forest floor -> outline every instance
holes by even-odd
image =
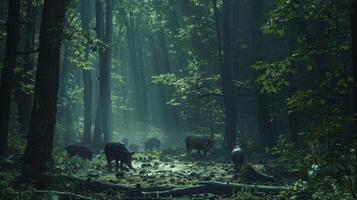
[[[156,152],[136,153],[133,157],[133,170],[126,170],[122,173],[115,172],[115,166],[111,172],[108,169],[104,154],[99,152],[91,162],[77,157],[69,158],[64,151],[60,151],[60,153],[56,153],[56,161],[54,173],[71,177],[76,177],[85,180],[89,180],[103,183],[125,185],[142,188],[168,188],[172,187],[178,188],[198,185],[199,181],[214,181],[224,183],[242,183],[256,185],[267,185],[283,186],[295,179],[291,172],[284,168],[273,164],[264,163],[264,164],[252,161],[248,164],[260,173],[272,175],[272,180],[259,180],[250,177],[244,176],[244,173],[238,174],[234,173],[233,166],[229,161],[211,156],[203,157],[202,155],[194,154],[188,156],[184,153],[162,152]],[[125,191],[112,191],[94,192],[89,189],[79,189],[76,185],[75,181],[70,182],[60,179],[56,181],[51,181],[49,186],[46,190],[60,191],[78,194],[95,199],[150,199],[146,197],[138,197],[128,196]],[[247,199],[278,199],[277,194],[259,192],[247,189],[242,191],[226,194],[201,194],[178,197],[174,199],[236,199],[240,200]],[[23,197],[30,196],[24,199],[37,199],[32,196],[37,195],[43,196],[43,194],[28,193],[28,192],[23,193],[19,191],[30,191],[34,189],[24,186],[13,189],[9,183],[13,182],[19,174],[18,170],[0,170],[0,187],[8,185],[9,189],[8,194],[20,192]],[[171,198],[152,198],[155,199],[173,199]],[[73,198],[61,198],[64,199],[71,199]],[[0,188],[0,197],[2,192]],[[79,197],[74,199],[80,199]]]

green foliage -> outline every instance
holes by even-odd
[[[256,79],[256,83],[260,86],[262,94],[263,93],[276,93],[289,86],[289,82],[288,79],[292,74],[293,76],[294,72],[290,59],[285,59],[287,60],[280,61],[273,63],[267,63],[259,62],[254,65],[253,68],[259,71],[260,71],[259,77]]]
[[[83,169],[88,166],[88,165],[90,161],[86,160],[83,159],[77,156],[70,158],[69,157],[62,147],[56,147],[54,151],[54,155],[56,163],[56,170],[55,168],[56,173],[64,174],[66,175],[70,175],[76,171],[77,170]]]
[[[32,70],[25,73],[20,72],[15,74],[21,74],[22,77],[20,79],[17,83],[21,87],[19,87],[24,94],[31,95],[29,94],[34,94],[35,86],[35,71]],[[26,80],[27,82],[23,81]]]
[[[24,141],[21,139],[16,135],[9,135],[8,140],[8,148],[9,154],[20,155],[22,155],[24,152],[25,148]]]
[[[70,41],[70,46],[69,44],[71,54],[70,61],[78,67],[82,69],[89,70],[93,70],[92,63],[88,58],[88,55],[86,55],[86,50],[93,50],[94,52],[98,50],[100,51],[104,51],[108,44],[104,44],[103,41],[98,40],[95,35],[90,32],[88,33],[82,31],[81,27],[80,13],[74,9],[70,8],[67,12],[67,21],[65,31],[65,38]]]
[[[354,119],[348,109],[347,101],[353,80],[347,74],[346,60],[350,60],[350,6],[351,1],[336,1],[330,0],[322,1],[314,0],[286,1],[282,0],[274,2],[269,13],[269,21],[261,28],[264,33],[278,37],[284,44],[289,44],[287,51],[269,61],[258,62],[254,67],[258,71],[259,75],[256,82],[261,92],[282,94],[286,97],[284,106],[289,114],[294,113],[299,116],[301,123],[299,137],[304,137],[299,148],[289,143],[289,139],[279,138],[278,145],[268,151],[278,157],[278,160],[293,170],[295,168],[306,175],[290,187],[288,191],[282,194],[282,199],[352,199],[353,189],[351,170],[356,166],[356,160],[353,155],[355,150],[349,138],[353,137],[349,127],[353,127]]]
[[[221,102],[216,99],[222,95],[221,89],[218,87],[210,87],[215,84],[216,86],[220,79],[219,75],[208,76],[208,74],[202,69],[198,63],[190,63],[186,69],[185,67],[185,73],[188,75],[181,78],[178,77],[174,74],[162,74],[153,77],[153,83],[166,85],[174,88],[174,93],[172,99],[168,103],[169,105],[174,106],[180,106],[183,108],[182,117],[185,119],[191,119],[205,113],[211,117],[216,124],[221,124],[223,120],[223,114]]]
[[[30,192],[26,192],[31,190],[33,188],[26,185],[25,185],[20,188],[15,188],[13,182],[14,184],[15,179],[19,176],[18,172],[14,170],[9,171],[5,170],[1,171],[0,172],[0,199],[5,200],[36,200],[41,198],[40,195]]]
[[[356,160],[353,157],[353,152],[347,152],[347,156],[340,153],[334,154],[326,152],[317,154],[312,154],[307,150],[298,150],[283,137],[280,135],[277,146],[268,150],[269,153],[277,157],[279,162],[280,163],[287,167],[290,173],[296,172],[303,175],[304,178],[298,180],[291,185],[290,185],[288,189],[280,194],[281,199],[353,199],[353,189],[351,169],[355,167]]]

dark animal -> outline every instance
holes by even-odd
[[[156,149],[157,150],[161,149],[160,148],[161,143],[159,139],[155,138],[151,138],[149,139],[144,143],[145,151],[152,151]]]
[[[129,150],[132,152],[138,152],[139,150],[139,146],[135,144],[133,144],[133,143],[129,145]]]
[[[129,144],[129,140],[127,138],[123,138],[122,141],[122,143],[126,146],[130,145]]]
[[[76,144],[70,144],[65,147],[65,148],[70,158],[76,155],[84,159],[92,160],[93,154],[93,152],[87,147],[82,145]]]
[[[231,157],[232,161],[234,165],[236,171],[240,171],[243,163],[244,161],[244,151],[238,146],[237,146],[232,150]]]
[[[124,168],[123,164],[127,165],[130,169],[133,169],[132,164],[132,156],[134,153],[135,152],[130,152],[123,143],[117,142],[112,142],[105,145],[105,147],[104,152],[105,150],[105,154],[109,168],[110,171],[112,167],[111,164],[112,161],[115,160],[116,166],[116,171],[118,171],[119,162],[120,160],[120,167],[122,172],[124,169]]]
[[[206,136],[198,135],[191,135],[187,136],[185,141],[186,145],[187,154],[190,154],[192,150],[196,149],[199,155],[202,150],[205,156],[207,152],[207,151],[211,151],[212,148],[213,150],[214,145],[213,141],[210,137]]]

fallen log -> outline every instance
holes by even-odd
[[[64,196],[70,197],[72,199],[94,200],[93,198],[81,195],[76,194],[69,192],[65,192],[50,190],[30,190],[32,191],[27,191],[21,192],[22,194],[31,193],[38,193],[51,195]]]
[[[174,187],[170,186],[156,187],[149,187],[143,188],[139,185],[129,185],[106,183],[98,181],[94,181],[90,179],[85,179],[73,176],[62,176],[64,175],[56,177],[57,181],[72,182],[77,188],[89,190],[96,193],[106,191],[119,191],[124,193],[129,196],[136,197],[140,196],[147,197],[153,197],[157,198],[162,197],[177,197],[189,195],[203,194],[207,193],[218,194],[231,194],[238,191],[249,191],[269,193],[276,194],[286,189],[286,187],[280,186],[255,185],[253,184],[229,183],[216,182],[212,181],[206,181],[198,182],[199,185],[184,187]]]
[[[218,194],[231,194],[238,191],[244,191],[248,190],[251,191],[255,191],[267,193],[271,193],[276,194],[287,188],[286,187],[276,186],[254,185],[244,184],[234,183],[236,184],[231,183],[211,182],[201,181],[198,186],[194,186],[181,188],[176,188],[169,190],[164,191],[142,192],[143,195],[149,197],[169,197],[167,196],[176,197],[190,195],[209,193]]]
[[[170,190],[162,191],[140,192],[145,197],[158,197],[156,198],[163,197],[177,197],[181,196],[199,194],[210,193],[209,188],[210,190],[210,187],[202,185],[198,185],[200,186],[195,186],[179,188],[175,188]]]
[[[94,192],[102,192],[107,190],[120,191],[129,192],[137,190],[137,187],[134,185],[114,184],[110,183],[106,183],[90,179],[86,179],[74,176],[68,176],[62,175],[54,179],[61,180],[63,180],[65,182],[73,182],[77,183],[77,186],[85,189],[90,190]]]
[[[154,192],[161,191],[171,190],[175,188],[174,186],[154,186],[152,187],[148,187],[140,188],[140,191],[145,192],[149,192],[156,191]]]
[[[278,193],[288,188],[281,186],[277,186],[257,185],[248,184],[234,183],[225,183],[210,181],[201,181],[203,182],[199,182],[199,184],[204,185],[210,186],[212,189],[216,188],[220,190],[242,191],[246,190],[253,191],[251,190],[267,193]]]

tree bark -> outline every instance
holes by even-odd
[[[92,114],[92,108],[93,94],[93,90],[92,75],[91,70],[85,69],[83,69],[82,72],[84,88],[84,94],[83,98],[84,104],[84,121],[83,134],[82,143],[87,145],[90,144],[91,140],[91,136]],[[89,33],[89,0],[82,0],[81,3],[81,14],[82,28],[83,32],[88,33]],[[89,48],[90,47],[86,46],[85,53],[85,59],[88,60],[89,58]]]
[[[146,96],[144,96],[144,91],[146,88],[145,81],[140,78],[142,73],[139,68],[144,66],[138,66],[140,65],[138,57],[137,47],[135,33],[135,27],[134,20],[132,14],[133,13],[129,13],[129,18],[124,12],[123,15],[123,20],[125,24],[126,29],[128,46],[130,62],[133,78],[137,80],[135,81],[134,82],[134,87],[135,93],[134,97],[135,105],[136,112],[135,117],[139,122],[145,122],[147,121],[147,117],[143,111],[145,111],[145,102]]]
[[[171,132],[171,137],[168,137],[171,139],[176,142],[178,138],[179,139],[178,135],[179,131],[179,116],[177,108],[169,105],[166,103],[170,100],[170,96],[172,96],[173,92],[174,91],[170,88],[162,87],[164,88],[160,88],[161,98],[162,96],[162,104],[158,107],[162,107],[164,111],[164,115],[162,116],[164,120],[164,126],[163,126],[167,131]],[[159,48],[159,54],[158,58],[160,58],[159,72],[162,73],[173,73],[171,62],[170,62],[168,46],[165,35],[162,30],[157,33],[158,44]]]
[[[103,134],[102,125],[102,110],[101,101],[102,101],[100,97],[98,95],[98,104],[96,110],[95,127],[94,126],[93,137],[93,147],[97,148],[101,146],[103,142],[102,132]]]
[[[224,109],[225,116],[224,117],[224,139],[223,143],[226,153],[230,153],[236,144],[236,134],[237,116],[237,112],[235,104],[234,95],[232,76],[231,63],[231,51],[230,18],[230,0],[223,0],[223,16],[222,20],[223,26],[223,45],[221,49],[221,37],[219,24],[218,13],[216,2],[214,6],[215,14],[216,25],[217,37],[217,42],[221,74],[223,95]]]
[[[258,87],[256,90],[256,101],[257,117],[258,129],[261,136],[261,143],[263,147],[272,147],[275,143],[275,138],[271,121],[270,117],[269,104],[269,99],[267,95],[260,92]],[[260,30],[261,25],[262,27],[263,19],[263,0],[251,0],[252,8],[252,14],[253,22],[251,44],[252,64],[262,59],[262,48],[263,36]],[[255,79],[259,76],[258,72],[254,72],[254,77]]]
[[[105,61],[104,54],[103,50],[99,49],[99,93],[97,103],[97,109],[95,123],[94,134],[94,138],[93,145],[96,146],[102,144],[103,138],[103,125],[103,98],[104,94],[103,87],[103,81],[104,77],[103,76],[103,70],[105,67]],[[104,21],[103,6],[103,2],[100,0],[96,0],[96,30],[97,38],[102,41],[104,41]]]
[[[145,67],[143,43],[143,38],[141,33],[142,31],[139,26],[141,26],[140,21],[141,20],[137,20],[137,22],[134,35],[136,41],[137,41],[135,46],[136,48],[137,57],[138,61],[138,73],[139,77],[136,78],[140,81],[141,92],[140,97],[141,104],[140,102],[141,108],[140,114],[142,117],[142,121],[144,122],[148,122],[148,113],[147,92],[146,82],[145,71]]]
[[[102,90],[103,98],[102,103],[103,108],[102,109],[103,113],[102,114],[102,120],[104,138],[104,142],[107,143],[112,140],[112,111],[111,88],[111,63],[112,59],[111,58],[112,46],[111,41],[112,43],[112,12],[113,14],[112,6],[113,0],[106,0],[106,27],[105,36],[104,40],[107,46],[104,53],[104,59],[105,63],[100,69],[100,90]]]
[[[19,119],[20,127],[19,134],[27,134],[29,126],[31,114],[33,99],[33,94],[28,91],[23,91],[18,83],[17,89],[15,89],[14,94],[17,104]],[[35,49],[35,45],[36,23],[36,16],[37,18],[36,9],[38,9],[34,7],[32,0],[26,0],[26,20],[30,23],[26,23],[25,30],[24,51],[32,51]],[[25,85],[31,84],[30,75],[34,67],[34,55],[29,53],[25,54],[24,55],[23,71],[20,75],[18,82],[22,82]]]
[[[62,64],[61,64],[59,80],[60,83],[58,95],[62,102],[65,102],[62,107],[62,109],[58,111],[57,117],[57,121],[61,121],[62,122],[64,126],[64,130],[63,134],[61,134],[64,144],[68,144],[72,142],[73,141],[74,127],[74,108],[73,103],[68,95],[68,93],[70,72],[73,67],[70,63],[69,59],[70,51],[70,45],[67,41],[64,46],[63,51]]]
[[[2,68],[1,76],[0,95],[1,93],[0,104],[0,158],[4,157],[7,152],[7,142],[9,123],[10,107],[11,97],[14,81],[14,72],[16,64],[16,54],[19,41],[20,37],[19,33],[20,19],[20,0],[9,0],[9,10],[7,22],[7,32],[5,52],[3,70]]]
[[[354,125],[354,149],[357,149],[357,0],[353,0],[352,4],[351,25],[352,47],[352,51],[353,79],[354,79],[353,86],[353,105]],[[354,176],[355,188],[357,188],[357,167],[355,167],[354,172]],[[357,159],[357,151],[355,151],[355,156]]]
[[[25,180],[30,179],[37,178],[44,173],[52,162],[53,139],[55,127],[57,106],[57,94],[59,86],[59,74],[60,52],[61,41],[63,32],[63,25],[66,7],[66,0],[45,0],[44,2],[40,32],[39,51],[38,64],[37,68],[35,89],[34,104],[30,122],[30,126],[27,144],[24,155],[22,159],[22,176]]]

